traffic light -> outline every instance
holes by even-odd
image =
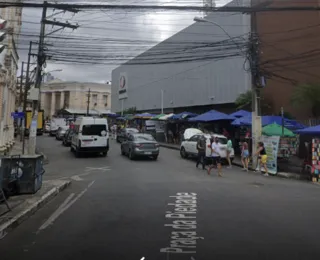
[[[4,31],[6,26],[7,22],[6,20],[0,18],[0,52],[1,54],[4,49],[5,49],[5,45],[3,44],[2,43],[6,36],[6,32]]]

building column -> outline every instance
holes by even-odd
[[[58,109],[63,109],[64,108],[65,100],[65,93],[66,92],[62,91],[60,93],[60,108]]]
[[[53,114],[54,116],[55,112],[56,108],[55,109],[56,98],[55,100],[56,94],[57,93],[53,92],[51,94],[51,102],[50,113],[50,117],[51,119]]]

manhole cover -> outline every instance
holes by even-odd
[[[250,185],[258,187],[264,186],[264,184],[262,183],[256,182],[252,182],[254,183],[250,183]]]

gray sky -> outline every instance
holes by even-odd
[[[48,61],[46,71],[62,69],[62,72],[51,72],[54,76],[66,81],[97,82],[101,83],[111,80],[111,71],[126,60],[130,59],[160,42],[193,23],[194,16],[203,16],[203,14],[198,12],[173,12],[166,11],[158,12],[154,11],[142,12],[137,10],[129,12],[121,10],[116,11],[100,10],[86,10],[73,15],[69,13],[61,14],[54,17],[58,21],[64,22],[68,21],[72,24],[78,23],[80,27],[76,30],[66,29],[52,34],[46,39],[47,47],[57,61]],[[19,44],[19,49],[20,61],[27,61],[27,51],[30,40],[34,41],[38,41],[40,26],[41,9],[29,9],[25,8],[23,11],[23,18],[22,29]],[[166,4],[197,5],[203,4],[203,0],[178,0],[174,1],[170,0],[110,0],[106,3],[141,4],[145,4],[164,5]],[[66,62],[66,60],[80,59],[90,63],[90,55],[97,57],[107,57],[105,64],[79,64]],[[229,0],[216,0],[216,5],[219,6],[226,4]],[[45,30],[49,33],[58,28],[57,27],[47,26]],[[48,10],[48,15],[53,14],[53,10]],[[28,0],[26,1],[36,2],[41,0]],[[35,47],[33,53],[37,51]],[[116,61],[117,57],[121,60]],[[81,2],[76,0],[72,2]]]

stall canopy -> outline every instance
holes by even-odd
[[[262,126],[264,126],[275,123],[279,125],[282,125],[282,117],[280,116],[262,116],[261,122],[262,120]],[[292,130],[297,129],[301,129],[306,127],[302,124],[294,120],[289,120],[291,119],[284,118],[284,127],[285,127]],[[252,122],[252,120],[251,116],[247,117],[238,118],[231,123],[232,125],[237,126],[251,126]]]
[[[318,126],[309,127],[304,129],[297,130],[296,133],[303,134],[309,134],[316,135],[320,135],[320,125],[316,125]]]
[[[194,117],[188,120],[191,121],[208,122],[212,121],[225,120],[235,120],[236,118],[232,116],[226,114],[215,110],[212,110],[198,116]]]
[[[229,115],[237,118],[245,117],[249,117],[251,116],[251,112],[244,110],[241,110],[237,111]]]
[[[286,128],[284,127],[282,130],[282,126],[275,123],[267,125],[266,126],[262,128],[262,133],[263,135],[272,136],[279,136],[290,137],[294,137],[295,135],[293,132]]]
[[[156,115],[151,118],[153,120],[158,120],[162,117],[166,115],[164,114],[158,114],[160,115]]]
[[[185,119],[198,116],[199,115],[194,113],[188,112],[181,112],[183,113],[176,114],[171,116],[169,119],[178,120]]]
[[[172,112],[171,114],[165,115],[159,118],[159,120],[166,120],[173,116],[174,115]]]
[[[157,115],[148,113],[143,113],[141,114],[137,114],[134,116],[135,118],[144,119],[149,119]]]

